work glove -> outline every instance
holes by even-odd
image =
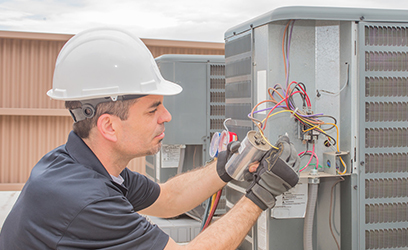
[[[217,172],[219,176],[224,182],[228,182],[232,180],[232,178],[226,171],[225,165],[226,165],[228,161],[234,153],[236,153],[240,147],[241,142],[237,141],[232,141],[227,145],[227,149],[218,153],[217,164]]]
[[[300,159],[292,143],[290,143],[288,136],[281,136],[275,145],[278,149],[273,148],[266,153],[262,159],[256,171],[253,175],[252,182],[246,191],[246,196],[263,210],[275,207],[276,196],[280,195],[295,186],[299,180],[299,175]]]

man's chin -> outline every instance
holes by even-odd
[[[157,154],[160,150],[162,146],[162,145],[161,141],[163,140],[160,140],[157,146],[148,153],[147,155],[153,155]]]

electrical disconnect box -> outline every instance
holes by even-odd
[[[162,148],[160,152],[155,155],[146,157],[146,173],[148,177],[157,182],[163,183],[177,174],[202,166],[211,159],[208,152],[211,138],[214,132],[222,130],[225,117],[225,61],[223,55],[179,55],[167,54],[156,58],[156,62],[162,75],[165,79],[176,83],[183,87],[183,91],[179,94],[174,96],[165,96],[163,101],[165,106],[172,116],[172,120],[165,124],[165,136],[162,143]],[[191,211],[189,215],[195,216],[195,212],[199,218],[202,212],[198,207],[196,211]],[[219,204],[219,210],[225,210],[225,201],[223,198]]]
[[[282,7],[229,29],[225,34],[225,53],[226,71],[225,102],[226,118],[232,118],[228,128],[242,140],[249,130],[260,130],[273,145],[280,135],[287,134],[301,156],[301,176],[299,184],[293,189],[278,198],[276,208],[265,211],[239,248],[244,249],[408,249],[408,244],[408,82],[408,11],[325,7]],[[230,209],[245,192],[245,182],[230,182],[226,189],[226,208]]]

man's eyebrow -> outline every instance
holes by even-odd
[[[162,104],[162,102],[160,101],[158,101],[149,106],[149,110],[151,108],[155,108]]]

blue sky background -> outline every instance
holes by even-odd
[[[375,8],[408,9],[408,1],[404,0],[326,0],[237,0],[157,0],[0,0],[0,30],[38,32],[52,33],[75,34],[82,30],[93,27],[107,25],[113,25],[120,26],[133,31],[143,38],[169,39],[174,40],[201,41],[223,42],[224,33],[230,28],[270,11],[278,7],[295,5],[320,6],[356,7]]]

